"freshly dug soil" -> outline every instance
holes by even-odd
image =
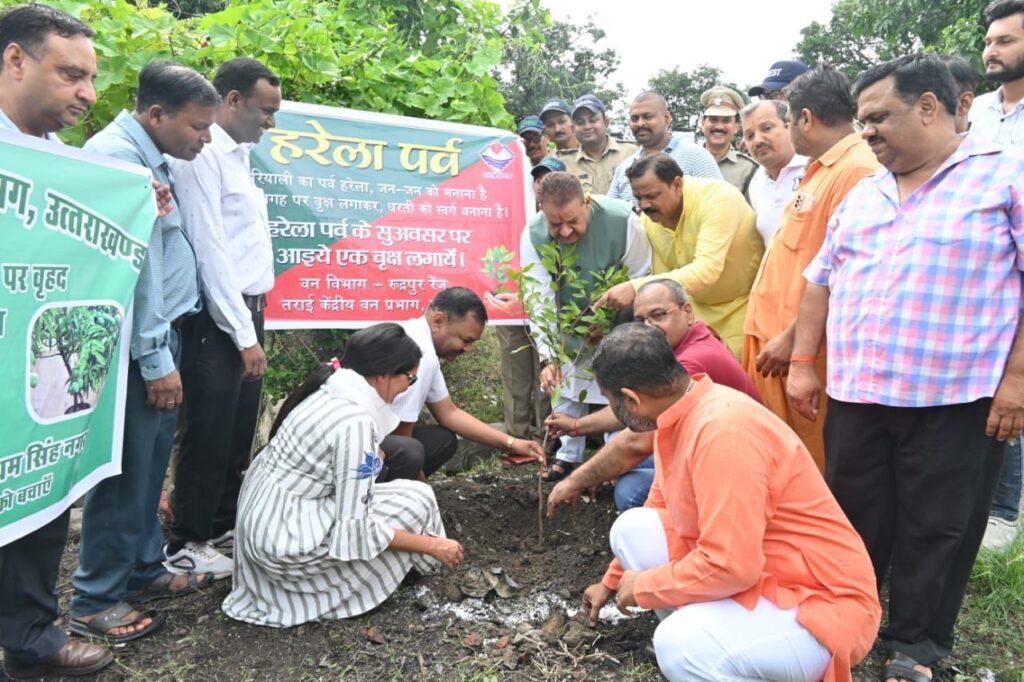
[[[167,625],[151,637],[115,647],[116,662],[97,677],[101,680],[406,680],[662,680],[654,661],[644,651],[657,624],[653,612],[625,619],[608,605],[596,630],[586,626],[580,608],[582,590],[600,578],[611,558],[606,537],[615,516],[610,491],[600,493],[597,500],[560,510],[555,520],[545,520],[544,548],[537,548],[537,488],[534,467],[526,466],[513,470],[432,480],[448,534],[463,543],[466,559],[460,570],[412,580],[376,610],[355,619],[308,624],[283,631],[238,623],[223,615],[219,605],[231,587],[228,579],[205,591],[156,605],[168,614]],[[957,655],[947,660],[935,679],[991,680],[984,670],[957,670],[960,655],[978,646],[971,633],[961,633]],[[77,563],[79,538],[73,531],[65,555],[60,592],[65,610],[70,596],[70,577]],[[882,657],[877,650],[855,672],[856,680],[878,680]],[[465,594],[487,594],[479,599]]]
[[[660,677],[643,652],[656,624],[652,613],[591,629],[585,625],[580,609],[582,591],[601,576],[611,557],[606,539],[615,515],[609,491],[594,501],[562,509],[554,519],[546,520],[544,548],[537,548],[537,488],[534,467],[526,466],[512,471],[433,480],[448,535],[464,544],[466,560],[456,573],[446,572],[412,581],[371,613],[349,620],[314,623],[286,630],[251,626],[228,619],[219,608],[230,587],[227,579],[206,591],[156,605],[169,614],[166,626],[153,636],[115,648],[116,662],[97,679],[264,680],[324,679],[381,680],[523,679],[621,680],[625,669],[654,680]],[[66,552],[61,589],[63,606],[70,597],[70,577],[77,563],[78,537],[73,533]],[[615,608],[607,607],[608,620],[617,620]],[[464,595],[470,593],[488,592],[482,599]],[[499,597],[491,585],[493,581],[506,598]]]

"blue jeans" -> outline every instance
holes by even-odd
[[[126,595],[144,588],[165,573],[162,535],[157,512],[171,450],[179,410],[161,411],[146,405],[146,389],[137,361],[131,361],[128,374],[121,474],[102,481],[87,494],[83,515],[79,566],[72,579],[74,590],[70,611],[72,617],[91,615],[111,607],[124,600]],[[177,367],[180,360],[179,333],[172,328],[170,347]]]
[[[614,488],[614,497],[617,510],[623,512],[631,508],[642,506],[645,502],[654,479],[655,472],[653,455],[650,455],[630,471],[618,478]]]
[[[1001,473],[991,508],[991,516],[1014,522],[1018,519],[1020,504],[1022,480],[1022,452],[1020,439],[1013,439],[1008,443]]]

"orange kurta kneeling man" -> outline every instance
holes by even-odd
[[[881,613],[872,566],[863,543],[837,504],[800,439],[770,411],[740,392],[713,383],[702,374],[690,378],[676,360],[662,334],[639,324],[621,325],[601,343],[592,364],[598,382],[620,420],[633,430],[656,430],[655,479],[645,507],[624,512],[611,528],[610,543],[615,557],[602,580],[586,590],[583,605],[595,625],[601,608],[617,592],[620,611],[632,606],[655,609],[661,621],[653,637],[660,671],[670,680],[773,679],[839,682],[851,681],[850,668],[869,652],[876,635]]]

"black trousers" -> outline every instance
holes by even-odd
[[[919,408],[903,408],[843,402],[830,398],[824,430],[826,457],[826,480],[845,513],[865,542],[880,586],[890,571],[889,623],[880,634],[889,648],[930,666],[951,653],[954,627],[983,533],[1006,446],[984,434],[991,398],[964,404]]]
[[[66,633],[53,624],[60,614],[56,588],[61,559],[67,538],[70,515],[69,509],[43,527],[0,548],[0,639],[6,658],[15,657],[19,662],[34,663],[53,657],[68,641]]]
[[[400,479],[418,480],[420,470],[427,478],[438,469],[455,454],[457,447],[457,437],[452,431],[444,427],[432,425],[415,425],[411,437],[392,435],[385,437],[380,446],[385,455],[384,470],[378,480],[385,481]]]
[[[183,332],[182,379],[185,396],[185,425],[174,473],[175,486],[172,498],[175,520],[171,527],[169,545],[173,549],[187,541],[205,542],[233,528],[243,473],[249,463],[259,410],[262,381],[243,381],[241,356],[231,337],[217,326],[205,308],[187,322]],[[251,313],[260,346],[264,341],[264,315],[261,311]]]

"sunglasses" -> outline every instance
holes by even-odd
[[[418,379],[418,375],[415,375],[409,372],[404,373],[408,380],[408,384],[410,387],[416,383]]]

